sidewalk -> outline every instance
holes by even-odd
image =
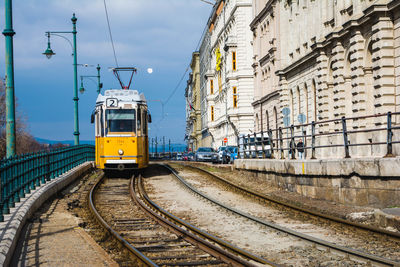
[[[45,203],[41,209],[37,211],[33,218],[24,228],[20,240],[13,257],[12,266],[118,266],[102,248],[79,226],[82,222],[80,219],[69,212],[69,206],[70,200],[64,196],[61,198],[57,198],[50,202]],[[66,190],[68,194],[70,190]]]
[[[4,222],[0,222],[0,266],[37,266],[41,265],[46,266],[74,266],[78,265],[93,266],[116,266],[113,261],[109,259],[108,255],[79,227],[79,220],[72,214],[68,210],[68,203],[61,199],[45,202],[50,198],[56,194],[68,185],[79,179],[92,169],[92,162],[87,162],[50,181],[34,190],[19,202],[10,210],[10,214],[5,215]]]

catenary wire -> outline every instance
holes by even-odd
[[[115,62],[117,67],[119,67],[118,61],[116,55],[113,39],[110,25],[108,13],[107,9],[106,0],[103,0],[104,4],[105,11],[108,27],[110,38],[112,46]]]

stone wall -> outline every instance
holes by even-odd
[[[343,159],[321,160],[282,160],[260,159],[256,160],[248,159],[239,159],[235,160],[235,168],[244,172],[264,179],[273,186],[303,195],[308,197],[333,201],[340,203],[381,208],[400,206],[400,158],[373,158],[369,159]]]

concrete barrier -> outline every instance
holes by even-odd
[[[55,194],[80,177],[85,173],[94,167],[92,162],[87,162],[76,167],[71,170],[39,187],[34,190],[19,202],[15,204],[14,208],[10,209],[10,214],[5,215],[4,222],[0,222],[0,266],[8,266],[11,260],[21,232],[26,222],[42,204]]]
[[[235,160],[234,167],[239,170],[249,172],[253,175],[265,180],[272,185],[309,197],[339,202],[339,203],[380,208],[400,206],[400,158],[373,158],[351,159],[296,160],[254,159],[241,159]]]

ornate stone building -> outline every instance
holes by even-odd
[[[252,23],[254,52],[254,67],[256,80],[254,105],[260,118],[255,130],[260,132],[262,123],[275,124],[276,117],[269,115],[270,111],[277,107],[277,125],[282,126],[282,109],[286,107],[290,109],[290,124],[299,124],[298,120],[299,114],[305,114],[306,122],[336,119],[343,117],[355,117],[400,111],[400,1],[386,0],[321,0],[317,1],[305,0],[267,1],[257,0],[252,3],[255,17]],[[348,120],[347,129],[355,131],[380,127],[385,123],[386,117],[352,120]],[[350,143],[370,143],[386,141],[386,132],[378,133],[369,132],[350,135]],[[351,154],[358,156],[383,156],[386,152],[385,146],[366,146],[360,147],[351,147]],[[340,123],[328,123],[318,126],[317,131],[321,133],[341,131]],[[320,150],[320,157],[344,157],[342,148]],[[340,142],[342,136],[322,137],[316,141],[321,145],[329,145]],[[310,134],[310,128],[306,127],[303,131]],[[265,111],[261,111],[261,102]],[[297,134],[302,129],[296,129]]]
[[[255,0],[253,3],[253,14],[257,14],[254,18],[250,25],[253,35],[253,59],[254,81],[254,103],[253,101],[254,110],[255,132],[264,132],[269,130],[278,128],[278,118],[281,107],[280,106],[279,78],[275,73],[280,68],[281,64],[279,29],[279,8],[276,8],[280,1],[276,0],[265,3],[265,0]]]
[[[189,75],[185,92],[186,104],[186,137],[188,144],[188,148],[195,152],[200,145],[201,141],[201,111],[200,80],[200,73],[199,56],[199,52],[194,52],[192,55],[192,59],[190,65],[192,71]]]
[[[227,137],[227,145],[237,145],[237,135],[244,133],[248,133],[253,130],[253,108],[251,104],[253,100],[253,81],[252,62],[251,33],[249,26],[252,17],[251,0],[218,0],[214,7],[208,22],[208,31],[204,36],[200,50],[200,62],[202,105],[202,129],[204,145],[210,145],[216,148],[223,145],[223,139]]]

